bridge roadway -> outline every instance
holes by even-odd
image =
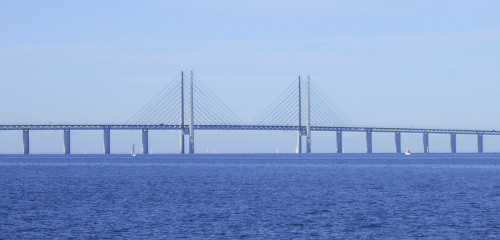
[[[343,153],[342,132],[364,132],[366,135],[366,153],[373,153],[372,134],[378,132],[395,133],[395,141],[396,153],[402,153],[401,133],[419,133],[423,134],[424,153],[429,153],[429,134],[450,134],[450,139],[451,153],[457,153],[457,134],[462,134],[477,135],[477,147],[478,153],[483,153],[483,135],[500,135],[500,131],[472,130],[436,129],[400,128],[353,127],[338,127],[316,126],[310,126],[309,130],[307,126],[284,126],[262,125],[192,125],[192,132],[189,125],[167,125],[163,124],[153,125],[128,125],[112,124],[90,125],[79,125],[75,124],[71,125],[39,125],[31,124],[29,125],[0,125],[0,130],[19,130],[23,131],[23,150],[24,154],[29,154],[29,132],[33,130],[62,130],[64,133],[64,154],[70,154],[71,145],[70,134],[71,130],[102,130],[104,133],[104,154],[110,154],[110,145],[111,140],[110,135],[110,130],[141,130],[142,134],[143,148],[143,155],[149,152],[149,143],[148,130],[176,130],[180,131],[181,138],[180,143],[180,153],[185,153],[184,144],[184,136],[189,134],[189,153],[194,153],[194,132],[200,130],[237,130],[278,131],[294,131],[298,132],[297,153],[302,153],[302,138],[304,135],[307,139],[306,153],[311,153],[311,137],[310,132],[315,131],[323,131],[336,132],[337,146],[337,153]]]
[[[102,130],[106,129],[111,130],[179,130],[183,127],[180,125],[166,125],[162,124],[156,125],[128,125],[116,124],[82,125],[78,124],[56,125],[41,125],[30,124],[26,125],[0,125],[0,130]],[[311,131],[326,131],[359,132],[378,132],[401,133],[417,133],[440,134],[464,134],[487,135],[500,135],[500,131],[490,130],[465,130],[443,129],[404,128],[389,128],[367,127],[338,127],[316,126],[311,126]],[[194,125],[194,130],[270,130],[293,131],[299,131],[299,126],[277,126],[255,125]],[[189,132],[189,125],[184,125],[184,130]],[[301,132],[306,132],[306,126],[301,126]]]

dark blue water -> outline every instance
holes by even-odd
[[[391,154],[383,155],[346,154],[306,156],[286,155],[246,155],[200,156],[195,158],[175,156],[153,156],[133,158],[129,156],[0,156],[0,239],[81,238],[101,239],[113,238],[168,239],[176,238],[199,239],[355,239],[500,239],[500,155],[413,155],[409,157]]]

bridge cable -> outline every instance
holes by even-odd
[[[222,124],[226,121],[222,120],[225,118],[220,116],[220,114],[210,114],[211,112],[213,113],[217,110],[212,107],[213,105],[204,92],[203,92],[196,87],[195,88],[195,92],[200,98],[198,99],[202,101],[200,102],[209,102],[208,106],[205,106],[201,104],[197,104],[198,101],[195,101],[195,107],[200,110],[199,114],[195,117],[195,122],[198,117],[202,117],[204,113],[205,114],[207,115],[208,119],[212,120],[205,123],[207,125],[211,125]]]
[[[196,115],[195,120],[195,122],[198,117],[204,117],[203,113],[207,117],[203,119],[209,119],[208,121],[203,124],[208,125],[213,125],[220,124],[224,122],[223,117],[220,116],[220,114],[210,114],[210,112],[214,112],[215,111],[212,106],[212,104],[208,104],[208,106],[206,107],[200,104],[197,104],[198,100],[197,102],[196,100],[194,106],[198,109],[200,114]],[[198,99],[202,101],[200,102],[210,102],[205,95],[206,94],[202,92],[195,87],[195,92],[200,98]]]
[[[195,89],[199,89],[198,93],[202,95],[201,96],[205,98],[205,101],[199,103],[199,105],[212,110],[206,114],[218,115],[217,118],[222,123],[229,125],[230,124],[236,125],[243,122],[231,109],[224,104],[222,100],[215,95],[206,85],[195,76],[194,79],[196,80]],[[205,104],[209,104],[206,107]]]
[[[207,95],[202,91],[195,88],[197,90],[196,93],[198,93],[203,103],[209,103],[205,107],[204,104],[199,104],[199,108],[205,110],[205,109],[208,111],[204,111],[201,113],[206,114],[214,120],[215,121],[210,124],[210,122],[207,122],[208,125],[223,124],[227,124],[227,118],[225,115],[218,113],[218,104],[211,101]]]
[[[293,109],[297,107],[296,102],[297,94],[296,83],[291,83],[282,93],[267,107],[258,115],[255,121],[258,125],[285,125],[289,122],[287,121],[283,124],[282,120],[288,118],[293,115]]]
[[[322,91],[320,87],[318,87],[316,83],[312,82],[314,91],[318,93],[318,96],[323,98],[325,103],[327,102],[331,103],[331,108],[329,103],[325,105],[330,108],[333,112],[337,113],[340,118],[344,120],[342,121],[352,126],[355,126],[354,122],[336,105],[334,101],[332,101],[328,95],[323,91]],[[333,106],[333,110],[332,108]]]
[[[267,119],[272,116],[275,111],[276,113],[276,109],[283,103],[283,98],[287,98],[293,93],[295,89],[294,88],[295,84],[291,84],[275,99],[257,116],[253,122],[257,123],[259,125],[264,125],[263,123],[267,122]]]
[[[285,100],[276,105],[262,121],[261,124],[264,125],[287,125],[282,123],[282,120],[289,120],[289,118],[292,118],[296,120],[296,114],[297,116],[296,108],[296,104],[294,104],[295,100],[294,100],[296,97],[292,95],[289,95]],[[284,116],[287,116],[287,118],[283,119]]]
[[[169,94],[171,95],[167,97],[162,100],[162,101],[158,103],[154,110],[147,117],[151,123],[151,124],[166,123],[170,124],[172,122],[166,122],[165,119],[172,114],[173,114],[177,113],[173,111],[174,107],[178,104],[180,104],[175,100],[179,97],[174,95],[176,94]]]
[[[223,101],[210,91],[209,88],[200,81],[199,81],[201,86],[205,89],[206,89],[207,96],[211,98],[212,103],[215,103],[222,112],[221,112],[228,123],[231,123],[235,125],[237,124],[241,124],[244,122],[228,107],[223,102]]]
[[[156,95],[127,121],[127,124],[135,123],[142,124],[146,121],[151,114],[153,110],[157,108],[158,103],[160,102],[166,97],[171,94],[171,93],[175,88],[175,84],[172,84],[180,79],[180,73],[173,81],[164,88]]]
[[[341,119],[335,114],[328,110],[328,107],[322,101],[318,101],[318,104],[315,104],[314,107],[317,107],[318,112],[313,115],[314,117],[318,116],[318,119],[322,119],[324,122],[325,126],[332,126],[336,125],[345,126],[345,122]],[[319,122],[316,124],[321,125]],[[334,121],[332,123],[331,119],[332,120]]]

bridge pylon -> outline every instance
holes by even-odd
[[[306,122],[306,136],[307,140],[306,147],[306,151],[309,155],[312,151],[311,146],[311,115],[310,88],[310,78],[308,75],[307,80],[307,103]]]
[[[180,154],[184,154],[185,152],[185,137],[186,133],[184,127],[185,127],[184,122],[184,73],[185,72],[181,71],[180,92]]]
[[[194,111],[193,107],[194,103],[193,94],[193,73],[191,70],[190,75],[190,97],[189,95],[190,102],[189,100],[190,107],[189,105],[190,113],[189,132],[189,154],[194,154],[194,129]]]
[[[307,92],[306,99],[306,125],[304,130],[302,123],[303,114],[302,111],[302,84],[301,75],[298,78],[298,99],[297,103],[298,107],[298,114],[297,118],[298,126],[298,138],[297,142],[296,153],[301,154],[302,152],[302,137],[305,136],[306,138],[306,153],[309,154],[312,152],[311,145],[311,115],[310,80],[310,76],[307,77],[306,86],[306,94]]]
[[[189,124],[186,132],[185,117],[185,98],[184,93],[185,89],[184,78],[184,73],[185,72],[181,71],[180,92],[180,154],[185,154],[185,136],[188,135],[189,139],[188,154],[194,154],[194,100],[193,96],[194,92],[193,76],[193,72],[190,70],[189,83]]]
[[[297,154],[301,154],[302,152],[302,113],[301,94],[301,78],[299,75],[298,80],[298,118],[297,116],[298,122],[298,135],[296,151]]]

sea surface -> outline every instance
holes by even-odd
[[[500,154],[416,154],[409,156],[390,154],[344,154],[280,155],[274,154],[228,155],[157,155],[132,157],[127,155],[30,155],[0,155],[0,239],[125,239],[367,239],[500,239]]]

